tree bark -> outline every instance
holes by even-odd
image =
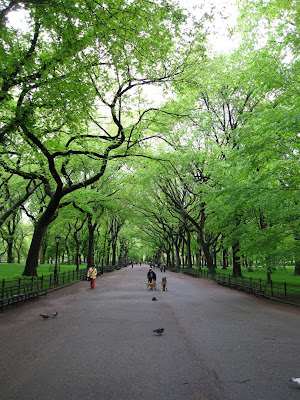
[[[227,249],[223,249],[222,253],[222,257],[223,263],[222,269],[227,269],[228,267],[228,253]]]
[[[209,271],[209,272],[213,273],[214,272],[213,261],[210,251],[210,248],[204,240],[202,230],[197,229],[197,240],[203,252],[206,262],[207,267]]]
[[[187,238],[186,242],[187,260],[187,268],[190,269],[192,268],[191,248],[191,242],[190,231],[188,227],[186,227]]]
[[[242,276],[241,267],[241,262],[240,257],[238,254],[240,247],[239,242],[237,242],[232,246],[233,256],[233,276],[237,277],[241,277]]]
[[[60,199],[60,195],[55,194],[50,201],[48,206],[44,213],[41,216],[37,222],[34,231],[33,236],[29,250],[24,271],[22,276],[37,276],[37,270],[41,245],[45,232],[50,223],[51,223],[59,205]]]
[[[92,215],[88,213],[88,222],[89,242],[88,246],[87,263],[87,268],[90,268],[94,263],[94,234],[97,224],[97,223],[92,224]]]
[[[13,239],[14,238],[10,237],[6,240],[7,244],[7,263],[12,263],[14,262],[13,251]]]
[[[299,276],[300,274],[300,260],[296,260],[295,263],[295,270],[294,275]]]

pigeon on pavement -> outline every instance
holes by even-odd
[[[49,315],[47,314],[40,314],[38,315],[45,319],[49,318]]]
[[[58,315],[58,312],[55,312],[51,314],[54,318],[55,317]]]
[[[164,330],[164,328],[160,328],[160,329],[153,330],[153,332],[158,333],[159,335],[163,335],[162,334]]]
[[[291,378],[290,381],[294,382],[292,383],[298,383],[296,384],[300,385],[300,378]]]

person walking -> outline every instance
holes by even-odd
[[[152,268],[150,268],[147,274],[147,276],[148,282],[152,283],[152,281],[156,281],[156,275],[154,271],[153,272]]]
[[[97,274],[97,270],[93,264],[89,269],[87,275],[88,278],[90,278],[90,287],[93,289],[95,286],[95,282]]]

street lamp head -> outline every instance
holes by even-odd
[[[62,236],[59,235],[55,236],[55,239],[56,243],[59,243],[61,239],[61,237]]]

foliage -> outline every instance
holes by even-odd
[[[7,251],[3,239],[18,237],[9,228],[15,211],[26,213],[35,228],[26,266],[36,267],[40,249],[48,260],[55,255],[54,237],[58,231],[62,237],[60,252],[66,254],[69,262],[80,255],[106,263],[123,263],[131,259],[160,259],[163,254],[169,264],[191,263],[192,254],[204,258],[210,269],[214,267],[214,257],[231,253],[235,261],[256,262],[269,269],[287,262],[299,269],[299,150],[299,4],[292,0],[239,0],[239,22],[237,29],[242,38],[239,48],[230,54],[204,56],[205,39],[202,24],[195,24],[193,33],[184,25],[186,16],[173,2],[123,1],[108,0],[103,6],[91,0],[70,1],[41,7],[35,2],[4,2],[1,14],[1,75],[0,166],[1,170],[0,217],[2,232],[1,252]],[[23,29],[11,27],[8,16],[22,8],[29,23]],[[160,98],[153,100],[145,88],[151,86]]]

